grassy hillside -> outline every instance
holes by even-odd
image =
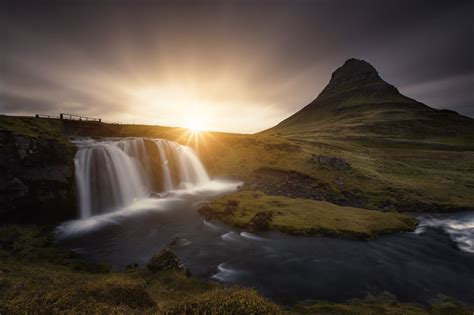
[[[370,209],[412,211],[454,211],[474,208],[474,120],[451,111],[434,109],[402,95],[395,87],[382,80],[376,70],[366,61],[351,59],[333,73],[330,82],[314,101],[276,126],[260,133],[229,144],[222,149],[211,170],[216,174],[231,174],[247,181],[248,188],[261,190],[269,194],[329,201],[341,205],[355,206]],[[343,169],[319,162],[335,158],[340,163],[348,163],[350,167]]]
[[[399,139],[411,139],[426,140],[436,138],[466,138],[474,141],[474,120],[460,115],[452,111],[435,109],[402,95],[395,87],[382,80],[375,68],[364,60],[350,59],[334,72],[328,84],[316,99],[298,112],[263,133],[269,135],[278,135],[288,137],[318,137],[322,136],[357,137],[387,137]]]
[[[460,143],[403,141],[394,139],[321,137],[293,138],[284,139],[270,136],[248,136],[233,139],[208,152],[213,157],[209,162],[210,171],[216,176],[236,177],[245,180],[248,188],[261,190],[269,194],[329,201],[342,205],[356,206],[369,209],[415,211],[450,211],[474,208],[474,179],[472,175],[474,168],[474,156],[473,143],[460,141]],[[341,158],[350,164],[350,168],[343,170],[335,169],[329,165],[323,165],[314,160],[313,156],[324,156]]]

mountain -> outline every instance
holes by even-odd
[[[474,137],[474,119],[463,116],[453,111],[435,109],[403,95],[392,85],[384,81],[373,66],[366,61],[355,59],[349,59],[333,73],[330,81],[315,100],[293,115],[279,123],[278,125],[263,132],[263,134],[295,135],[312,134],[317,133],[322,135],[341,136],[375,136],[424,139],[429,138]]]

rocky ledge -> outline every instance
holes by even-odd
[[[30,222],[53,223],[74,217],[76,213],[76,206],[74,188],[74,147],[66,142],[51,138],[45,139],[0,130],[0,221],[5,222],[13,222],[26,223]]]

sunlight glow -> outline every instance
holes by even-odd
[[[206,129],[206,127],[204,121],[200,119],[192,119],[188,121],[186,127],[188,129],[192,132],[200,132]]]

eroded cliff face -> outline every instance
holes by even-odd
[[[5,131],[0,131],[0,219],[2,223],[8,222],[25,223],[33,222],[38,223],[55,223],[63,220],[75,218],[77,213],[74,176],[74,147],[56,139],[47,139],[37,138]]]

